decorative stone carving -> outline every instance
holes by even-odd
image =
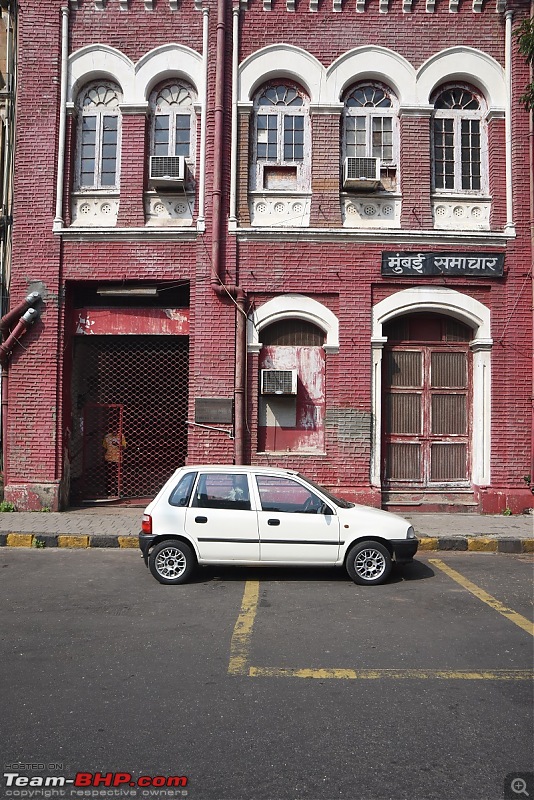
[[[351,195],[341,197],[343,225],[348,228],[400,228],[401,202],[400,196],[356,195]]]
[[[438,229],[455,230],[470,230],[475,231],[490,230],[491,199],[487,198],[467,197],[433,197],[432,202],[432,209],[434,221],[434,227]]]
[[[266,227],[291,227],[300,228],[309,226],[310,216],[311,198],[307,196],[287,194],[268,195],[263,194],[259,196],[249,195],[249,207],[251,223],[253,226]]]

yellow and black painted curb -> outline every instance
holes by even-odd
[[[125,549],[138,548],[139,544],[138,536],[130,535],[107,535],[61,534],[8,532],[0,534],[0,547],[17,547],[41,549],[50,548],[76,549],[93,548],[118,548]],[[418,552],[427,551],[441,551],[507,553],[519,554],[524,553],[534,553],[534,538],[508,538],[473,536],[456,536],[454,537],[419,537],[419,545]]]

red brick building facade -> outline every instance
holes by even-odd
[[[517,51],[512,29],[528,14],[528,3],[514,0],[241,0],[70,0],[20,0],[13,262],[9,291],[12,308],[32,291],[38,318],[5,360],[3,405],[5,496],[21,509],[56,508],[87,501],[151,496],[180,462],[249,463],[295,467],[348,498],[387,508],[516,511],[532,506],[532,380],[531,163],[529,119],[519,100],[530,75]],[[119,456],[111,459],[104,439],[113,435]]]

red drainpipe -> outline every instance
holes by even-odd
[[[235,359],[234,404],[234,462],[239,465],[244,463],[245,395],[246,351],[246,319],[245,304],[246,296],[244,290],[239,285],[225,285],[224,281],[225,273],[221,250],[223,216],[222,201],[222,171],[224,139],[224,101],[225,79],[226,0],[217,0],[216,57],[214,127],[214,150],[215,156],[212,197],[213,209],[212,238],[212,270],[211,287],[220,299],[232,298],[236,305],[236,336]]]

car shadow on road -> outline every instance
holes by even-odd
[[[216,581],[240,582],[245,581],[252,581],[309,582],[352,583],[344,568],[326,567],[274,567],[204,566],[196,571],[195,575],[191,578],[190,583],[210,583]],[[436,573],[426,564],[416,560],[414,562],[399,567],[395,566],[387,583],[422,580],[433,577]]]

